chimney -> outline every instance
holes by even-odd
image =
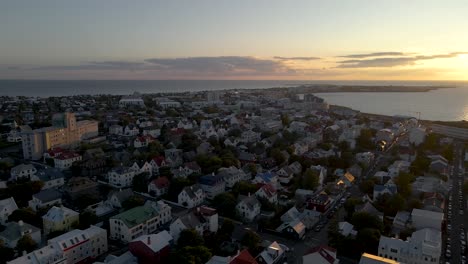
[[[19,226],[23,226],[24,224],[25,223],[21,220],[19,220],[18,223]]]
[[[248,191],[248,197],[252,196],[251,195],[250,191],[249,193]]]
[[[150,245],[151,245],[151,239],[150,235],[148,235],[147,240],[147,244]]]

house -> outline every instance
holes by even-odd
[[[308,200],[307,201],[307,208],[313,210],[323,213],[327,211],[330,207],[332,205],[333,199],[325,192],[323,191]]]
[[[112,191],[108,194],[108,198],[107,200],[110,205],[115,208],[122,208],[124,202],[134,195],[134,194],[131,188],[127,188],[129,189],[121,189],[113,191]]]
[[[118,125],[111,125],[109,128],[109,134],[112,135],[123,135],[124,133],[124,128],[122,126]]]
[[[62,172],[58,169],[49,167],[45,167],[45,168],[38,170],[38,172],[30,179],[33,181],[39,181],[43,182],[44,186],[43,184],[42,190],[48,189],[51,188],[56,188],[60,187],[64,185],[64,176]]]
[[[405,173],[409,172],[409,168],[411,165],[411,163],[407,161],[402,160],[398,160],[396,161],[388,167],[388,173],[389,177],[393,178],[399,175],[400,173],[405,172]]]
[[[357,231],[355,230],[353,225],[348,222],[344,221],[345,222],[339,222],[338,225],[338,230],[340,234],[346,237],[349,236],[353,236],[353,237],[357,235]]]
[[[151,159],[150,164],[153,169],[153,173],[157,175],[159,174],[159,168],[167,166],[167,164],[164,157],[162,156],[158,156]]]
[[[54,247],[59,249],[66,259],[66,263],[80,263],[93,262],[94,259],[104,253],[108,251],[107,232],[106,230],[96,226],[91,226],[84,230],[76,229],[51,239],[48,242],[48,246],[41,249],[37,253],[41,254],[41,250]]]
[[[241,133],[241,141],[244,143],[255,143],[260,141],[261,139],[260,133],[255,132],[251,130],[247,130],[247,131]]]
[[[67,231],[73,228],[79,221],[79,213],[72,210],[68,208],[61,206],[62,207],[53,206],[49,210],[43,217],[42,215],[43,222],[43,226],[44,234],[48,234],[55,231]]]
[[[136,137],[133,143],[133,146],[136,148],[141,148],[146,147],[152,142],[156,140],[150,135],[142,135],[144,136],[140,136]]]
[[[62,194],[56,190],[54,189],[45,189],[47,190],[43,190],[38,193],[32,195],[32,199],[28,203],[29,207],[30,207],[35,211],[41,208],[54,205],[61,205],[62,203]]]
[[[193,229],[197,231],[201,235],[207,232],[215,233],[218,229],[218,215],[215,209],[205,206],[201,206],[189,211],[184,215],[178,218],[171,223],[169,228],[171,236],[177,241],[181,232],[187,229]]]
[[[201,174],[201,168],[196,161],[193,161],[189,162],[185,162],[183,166],[183,168],[187,171],[188,175],[190,175],[194,173],[199,174]]]
[[[336,249],[326,246],[318,246],[309,250],[303,255],[302,259],[302,263],[305,264],[337,264],[340,262],[337,258],[337,253]]]
[[[97,197],[99,197],[98,183],[92,180],[87,177],[71,177],[65,185],[63,189],[70,197],[70,198],[74,200],[82,196]]]
[[[13,197],[12,197],[1,200],[0,201],[0,224],[4,224],[7,222],[8,218],[14,211],[18,209],[18,207]]]
[[[377,142],[384,141],[388,143],[392,142],[394,137],[395,136],[393,131],[391,129],[385,128],[377,131],[376,136],[376,140]]]
[[[41,229],[24,222],[20,220],[19,222],[9,222],[4,225],[6,227],[0,233],[0,238],[3,242],[4,246],[11,248],[15,248],[19,239],[26,235],[30,235],[35,242],[39,244],[41,243]]]
[[[294,171],[290,168],[287,166],[285,166],[283,167],[277,171],[276,172],[276,176],[277,174],[280,183],[285,184],[289,184],[289,183],[292,179],[294,176]]]
[[[180,166],[183,164],[183,151],[180,149],[165,149],[165,158],[166,164],[173,168]]]
[[[256,257],[256,261],[260,264],[274,264],[281,263],[285,256],[285,249],[280,246],[276,241],[274,241],[268,246]]]
[[[165,230],[155,234],[143,235],[131,241],[128,246],[130,252],[138,259],[138,263],[145,264],[158,264],[167,263],[170,252],[171,245],[173,244],[173,239],[171,235]]]
[[[392,228],[395,230],[402,230],[406,229],[411,217],[411,213],[406,211],[398,211],[393,220]]]
[[[223,193],[225,190],[225,183],[220,175],[208,174],[210,175],[205,175],[200,177],[199,179],[199,183],[205,194],[207,199],[212,199],[219,194]]]
[[[68,152],[63,152],[60,154],[54,157],[54,164],[55,168],[62,170],[68,169],[72,166],[74,162],[77,162],[82,160],[82,156],[78,153],[72,152],[66,151]]]
[[[249,164],[253,164],[257,162],[257,157],[255,156],[256,155],[248,152],[242,151],[239,154],[238,158],[242,165]]]
[[[127,243],[141,236],[153,233],[161,227],[171,221],[172,218],[171,213],[171,207],[162,201],[155,202],[147,201],[144,205],[136,207],[114,216],[109,219],[110,227],[110,238],[122,241],[122,242]]]
[[[318,181],[319,185],[323,185],[325,178],[326,180],[327,172],[327,168],[323,166],[319,165],[313,165],[309,168],[314,172],[317,173],[319,181],[318,179]]]
[[[123,133],[123,135],[128,136],[137,136],[139,133],[139,129],[136,125],[132,124],[128,124],[130,125],[125,126]]]
[[[447,183],[443,181],[439,178],[433,177],[427,177],[420,176],[422,177],[417,177],[415,181],[412,184],[412,194],[416,196],[420,195],[421,193],[432,192],[438,192],[447,195],[449,191],[449,188]]]
[[[348,172],[356,178],[360,178],[362,174],[363,169],[356,163],[355,164],[348,168],[347,171]]]
[[[284,235],[293,239],[300,240],[304,239],[305,235],[306,227],[304,223],[299,219],[298,219],[293,220],[282,224],[275,230],[278,232],[280,232],[284,234]]]
[[[417,128],[412,128],[409,132],[409,141],[410,143],[416,145],[414,146],[418,146],[421,144],[425,141],[426,133],[426,129],[422,127],[415,127]]]
[[[258,264],[254,257],[251,255],[247,249],[245,249],[232,256],[223,257],[221,256],[214,256],[205,264]]]
[[[112,169],[107,173],[108,180],[110,185],[115,187],[118,188],[123,188],[132,186],[134,176],[140,172],[131,167],[124,167],[120,166]]]
[[[278,180],[279,182],[278,176],[274,173],[269,171],[267,172],[263,172],[265,173],[258,172],[252,182],[254,183],[261,184],[270,184],[273,186],[278,186]]]
[[[377,217],[383,221],[383,213],[382,213],[375,208],[370,202],[366,202],[365,204],[356,206],[355,212],[365,212],[369,214]]]
[[[218,176],[222,177],[222,178],[225,183],[226,188],[230,189],[233,188],[236,183],[243,180],[247,180],[251,177],[241,169],[236,168],[235,166],[232,166],[228,168],[220,168],[218,171]]]
[[[34,176],[37,171],[37,169],[31,164],[21,164],[10,169],[10,180],[17,180],[22,178],[26,178],[29,179],[33,176]]]
[[[359,264],[400,264],[400,262],[390,259],[374,255],[367,253],[363,253],[360,260]]]
[[[269,184],[266,184],[260,187],[260,188],[255,194],[259,199],[263,199],[270,203],[271,204],[277,204],[278,200],[278,198],[277,191],[273,185]]]
[[[236,206],[236,210],[239,216],[246,222],[252,222],[260,213],[261,209],[261,205],[259,201],[257,200],[255,196],[251,195],[246,196],[240,195],[239,194],[238,201],[238,202]]]
[[[429,166],[430,171],[433,171],[443,175],[446,175],[448,172],[448,163],[443,160],[440,159],[436,159],[431,162]]]
[[[148,186],[148,193],[149,193],[153,196],[158,197],[163,195],[167,193],[169,189],[170,183],[167,177],[163,176],[161,177],[159,177],[150,182],[150,183]]]
[[[387,258],[404,263],[439,263],[442,250],[441,231],[429,228],[425,228],[415,231],[411,236],[411,238],[405,241],[399,239],[382,236],[380,238],[378,249],[378,255],[381,257]]]
[[[445,210],[445,199],[443,195],[439,193],[434,192],[432,193],[424,193],[422,200],[423,205],[423,209],[425,210],[443,213]]]
[[[397,192],[397,187],[395,183],[391,180],[388,181],[388,182],[383,185],[374,185],[373,197],[373,201],[376,202],[381,195],[387,194],[391,196],[395,195]]]
[[[357,153],[355,156],[357,162],[360,163],[365,164],[363,165],[368,165],[374,160],[375,156],[372,152],[360,152],[362,153]]]
[[[351,187],[355,180],[355,178],[351,173],[347,172],[345,172],[343,176],[341,176],[339,180],[338,180],[336,184],[339,186],[343,186],[347,188]]]
[[[429,228],[441,231],[442,227],[442,223],[444,220],[444,213],[435,212],[426,210],[416,209],[416,208],[412,210],[411,214],[411,218],[412,226],[419,230],[419,229],[428,228]]]
[[[150,136],[154,138],[158,138],[161,134],[161,129],[160,129],[155,126],[150,126],[148,127],[144,127],[143,130],[143,136]]]
[[[199,205],[204,201],[205,197],[205,193],[199,184],[195,184],[195,185],[184,187],[180,193],[178,195],[178,204],[185,207],[190,208],[192,208]]]

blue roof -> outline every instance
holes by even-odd
[[[213,175],[209,174],[207,175],[201,176],[199,179],[199,183],[203,185],[210,185],[212,186],[217,184],[223,180],[221,175]]]

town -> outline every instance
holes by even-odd
[[[87,95],[43,98],[35,97],[0,97],[0,225],[0,262],[9,264],[76,263],[124,264],[139,263],[251,264],[301,263],[308,264],[333,263],[466,263],[466,239],[468,180],[465,169],[468,164],[467,132],[462,129],[447,135],[441,127],[413,117],[368,115],[348,108],[331,105],[304,87],[149,94],[113,95]]]

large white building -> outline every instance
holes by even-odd
[[[109,184],[115,187],[119,188],[132,186],[134,176],[139,172],[130,167],[117,167],[108,172],[108,176]]]
[[[7,263],[10,264],[40,264],[44,263],[63,264],[74,264],[80,262],[91,262],[98,256],[108,251],[107,236],[107,230],[95,226],[91,226],[87,229],[83,230],[76,229],[49,240],[47,245],[30,253],[17,258]]]
[[[127,243],[142,235],[150,234],[155,232],[163,225],[171,221],[172,218],[170,206],[161,201],[155,202],[147,201],[145,205],[136,207],[114,216],[109,219],[110,225],[110,238],[120,240]]]
[[[141,97],[141,95],[137,92],[136,91],[133,95],[125,96],[124,96],[120,99],[119,104],[120,107],[133,106],[138,106],[143,107],[145,106],[144,101]]]
[[[52,206],[49,210],[43,217],[42,215],[43,223],[43,229],[45,234],[49,234],[50,232],[57,231],[67,231],[72,229],[73,225],[78,224],[79,220],[79,213],[72,210],[68,208],[61,206],[63,207]]]
[[[404,241],[399,239],[386,237],[387,236],[381,236],[379,243],[378,256],[405,263],[422,264],[439,263],[439,261],[442,249],[441,231],[429,228],[425,228],[414,232],[411,237]]]
[[[65,112],[65,113],[54,114],[52,120],[53,126],[32,130],[22,132],[22,143],[24,159],[40,160],[46,151],[52,148],[59,147],[72,147],[77,145],[81,140],[91,138],[98,135],[98,122],[87,120],[77,122],[74,113]]]

